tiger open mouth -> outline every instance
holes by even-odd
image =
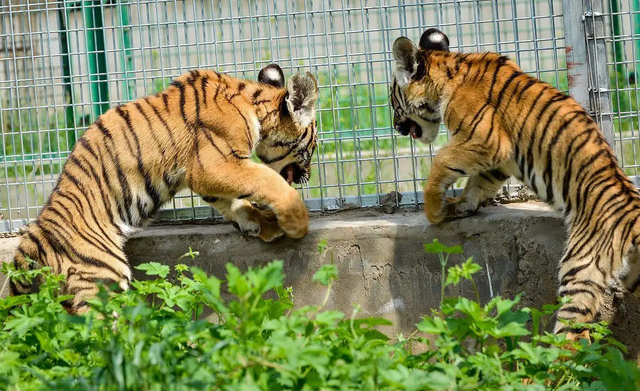
[[[293,183],[299,184],[304,181],[307,175],[305,170],[296,163],[295,162],[286,166],[281,170],[280,174],[287,182],[290,186]]]
[[[410,119],[407,119],[402,122],[396,125],[396,131],[405,136],[410,134],[412,138],[417,139],[422,137],[422,129],[419,124],[414,121]]]

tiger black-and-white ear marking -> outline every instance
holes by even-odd
[[[315,117],[315,103],[318,97],[318,89],[316,80],[312,74],[308,72],[303,75],[294,75],[289,78],[287,82],[287,87],[288,95],[285,100],[289,112],[296,123],[305,128],[312,122]]]
[[[419,44],[419,48],[423,50],[449,51],[449,40],[446,34],[435,28],[428,28],[423,34],[420,39]]]
[[[394,42],[393,49],[393,54],[396,61],[396,65],[395,76],[397,81],[402,88],[410,82],[412,75],[416,72],[417,56],[418,49],[412,41],[405,37],[400,37]]]
[[[271,85],[279,88],[283,88],[285,83],[284,73],[280,67],[276,64],[270,64],[261,69],[258,76],[258,81],[261,83]]]

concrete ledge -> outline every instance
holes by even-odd
[[[333,256],[339,271],[339,276],[327,307],[351,314],[354,302],[361,305],[361,316],[382,316],[394,321],[394,327],[385,331],[392,333],[411,333],[422,316],[439,305],[441,271],[437,256],[424,253],[423,245],[436,238],[446,245],[462,245],[465,254],[452,256],[450,263],[460,263],[471,256],[484,268],[475,278],[483,300],[487,301],[496,294],[511,297],[524,292],[523,305],[539,306],[554,301],[557,287],[557,263],[562,254],[565,232],[561,219],[541,203],[531,202],[484,208],[476,216],[451,222],[438,227],[429,225],[421,212],[399,211],[394,214],[384,214],[375,209],[357,210],[314,216],[308,236],[300,240],[285,239],[269,244],[243,236],[229,224],[201,224],[154,226],[134,236],[127,244],[126,251],[133,265],[153,261],[171,265],[182,263],[198,266],[210,274],[223,278],[226,262],[232,262],[242,269],[279,259],[284,261],[287,286],[293,286],[295,304],[320,304],[326,290],[311,279],[316,270]],[[638,301],[627,295],[620,311],[611,310],[611,297],[607,298],[603,316],[611,321],[615,337],[629,347],[631,357],[636,358],[640,349],[640,328],[636,327],[640,318]],[[19,241],[13,238],[0,240],[0,256],[2,260],[10,259]],[[468,284],[446,294],[473,297],[472,285]],[[201,254],[196,259],[180,258],[190,247]],[[323,239],[328,241],[328,251],[321,255],[317,251],[317,243]],[[143,278],[143,274],[135,271],[135,278]]]
[[[310,281],[316,270],[333,256],[339,271],[339,278],[327,306],[351,314],[353,302],[360,304],[363,316],[383,316],[391,319],[396,327],[389,332],[412,332],[422,316],[439,305],[441,269],[437,256],[425,253],[423,245],[436,238],[446,245],[462,245],[465,255],[452,256],[451,263],[460,263],[471,255],[483,268],[476,281],[484,301],[493,295],[502,294],[512,295],[527,290],[532,301],[543,302],[554,300],[556,287],[555,265],[561,253],[564,237],[562,223],[542,204],[531,203],[483,209],[477,216],[452,222],[438,227],[428,225],[422,212],[398,212],[388,215],[373,209],[350,211],[316,217],[311,223],[309,234],[301,240],[284,239],[270,244],[242,236],[230,225],[202,225],[153,227],[133,237],[127,245],[127,252],[133,263],[156,261],[172,265],[190,248],[200,252],[200,256],[189,262],[218,277],[224,277],[226,263],[231,262],[244,269],[277,259],[284,260],[287,285],[292,286],[297,304],[320,304],[324,295],[324,288]],[[323,238],[328,241],[328,251],[320,256],[316,246]],[[471,284],[460,291],[447,293],[472,295]],[[540,277],[532,278],[534,273],[540,273]]]

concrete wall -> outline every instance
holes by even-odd
[[[349,211],[314,217],[309,234],[301,240],[284,239],[268,245],[256,239],[245,237],[228,224],[208,225],[204,224],[150,227],[130,240],[126,250],[133,264],[154,261],[172,265],[179,262],[195,265],[216,276],[224,277],[226,262],[232,262],[243,269],[278,259],[284,260],[287,286],[292,286],[296,305],[320,304],[325,292],[323,287],[311,281],[312,276],[321,265],[328,262],[332,253],[340,275],[327,307],[351,314],[353,302],[362,306],[361,316],[383,316],[393,321],[395,326],[385,331],[394,335],[399,332],[407,335],[430,309],[438,306],[440,298],[440,265],[436,256],[424,252],[423,245],[436,238],[446,245],[462,245],[465,255],[452,255],[451,263],[460,263],[471,255],[484,269],[477,274],[476,280],[483,301],[488,301],[494,294],[512,297],[521,292],[525,294],[522,304],[537,306],[553,302],[557,286],[556,267],[562,252],[565,235],[561,220],[539,203],[528,203],[488,207],[473,217],[448,223],[438,227],[428,225],[422,212],[401,211],[388,215],[373,209]],[[639,328],[634,326],[640,321],[638,301],[626,295],[621,311],[612,312],[609,297],[603,316],[613,321],[612,328],[616,337],[629,348],[631,357],[636,358],[640,350]],[[4,260],[10,258],[12,249],[17,245],[17,239],[2,239],[0,243],[0,257]],[[472,298],[472,286],[468,284],[456,291],[447,291],[448,295],[463,294]],[[317,243],[323,239],[328,241],[328,251],[320,256],[317,251]],[[180,257],[190,248],[201,253],[195,260]]]

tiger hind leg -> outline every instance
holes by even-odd
[[[111,289],[125,291],[129,288],[129,281],[124,279],[118,281],[108,277],[102,277],[98,275],[84,272],[80,272],[71,267],[67,273],[67,277],[65,285],[63,289],[63,294],[73,295],[73,297],[67,300],[62,303],[67,312],[71,314],[80,315],[86,313],[90,308],[87,300],[97,297],[100,290],[100,285],[103,285],[107,290]]]
[[[557,313],[554,334],[567,333],[567,339],[572,340],[583,338],[589,339],[589,330],[576,329],[572,327],[570,323],[591,323],[599,316],[604,294],[610,282],[611,277],[603,272],[599,264],[602,260],[598,256],[570,257],[570,249],[568,249],[561,262],[560,269],[560,286],[558,292],[559,297],[567,297],[571,300],[563,305]]]
[[[588,261],[580,262],[566,262],[567,264],[571,263],[571,268],[561,268],[561,286],[559,292],[560,296],[572,296],[572,301],[561,308],[558,314],[558,321],[553,332],[559,333],[567,331],[570,327],[559,320],[562,319],[586,323],[591,322],[598,316],[605,290],[618,282],[628,291],[640,297],[640,250],[634,245],[626,253],[619,267],[615,267],[606,275],[599,269],[598,264],[601,259],[596,256]],[[589,339],[589,330],[570,330],[567,334],[567,340],[577,340],[581,338]],[[622,297],[622,292],[615,293],[614,302]]]
[[[640,249],[634,245],[627,251],[623,260],[623,268],[621,273],[617,276],[616,281],[620,283],[616,285],[616,289],[614,291],[614,302],[617,306],[616,311],[624,318],[626,315],[626,310],[624,304],[620,302],[624,297],[625,291],[631,293],[636,297],[640,297]]]
[[[636,296],[640,297],[640,249],[634,245],[626,254],[624,273],[621,273],[620,280],[623,286],[628,292],[632,293]]]

